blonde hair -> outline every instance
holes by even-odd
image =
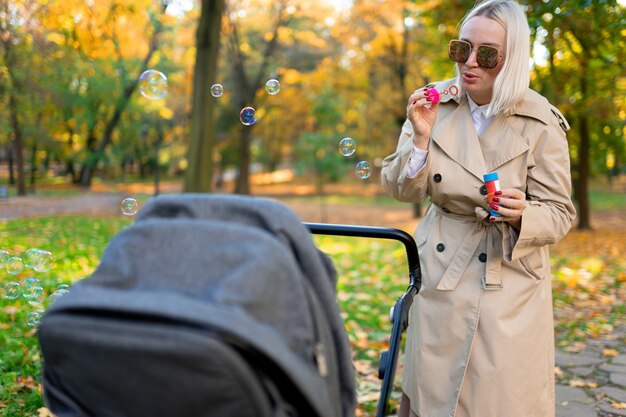
[[[524,9],[516,1],[508,0],[488,0],[479,3],[470,10],[460,24],[461,29],[470,18],[477,16],[484,16],[497,22],[506,30],[506,45],[504,63],[494,82],[492,99],[487,110],[487,116],[512,113],[516,104],[524,98],[530,83],[530,31]],[[462,86],[457,64],[455,68],[457,76],[457,85]]]

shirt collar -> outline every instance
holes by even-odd
[[[483,114],[481,115],[486,118],[486,112],[489,105],[489,104],[482,105],[480,106],[472,100],[470,96],[466,92],[466,95],[471,113],[474,113],[477,109],[479,113],[479,114]]]

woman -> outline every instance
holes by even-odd
[[[462,21],[459,39],[449,42],[449,57],[456,62],[457,78],[436,85],[438,92],[458,87],[459,94],[445,96],[437,103],[422,87],[408,98],[407,120],[403,127],[396,152],[383,160],[382,185],[398,200],[410,202],[421,201],[428,195],[432,203],[417,229],[416,236],[423,274],[423,286],[411,308],[406,348],[405,373],[400,415],[416,417],[549,417],[555,415],[553,321],[548,246],[560,240],[570,229],[576,213],[570,198],[570,166],[565,133],[569,128],[563,116],[540,95],[529,89],[529,29],[523,10],[515,1],[492,0],[477,4]],[[483,174],[498,172],[501,192],[487,203]]]

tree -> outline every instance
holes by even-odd
[[[265,83],[268,78],[268,68],[278,45],[280,28],[287,26],[293,12],[288,6],[290,0],[280,0],[275,4],[271,2],[274,13],[271,29],[264,34],[257,33],[260,39],[256,39],[259,48],[263,50],[262,54],[256,58],[258,62],[256,72],[247,64],[250,57],[244,49],[250,50],[249,43],[247,48],[243,48],[239,25],[236,18],[236,14],[229,13],[228,24],[228,50],[232,63],[234,76],[236,80],[235,100],[236,106],[240,109],[247,107],[254,107],[256,103],[257,92]],[[241,194],[249,194],[250,190],[251,138],[253,126],[243,126],[239,131],[239,169],[236,181],[235,192]]]
[[[578,205],[578,229],[591,229],[589,198],[589,180],[592,175],[592,157],[601,148],[610,149],[608,145],[614,145],[613,156],[623,155],[623,128],[619,122],[619,114],[624,112],[623,90],[618,86],[623,85],[626,65],[620,58],[626,54],[626,47],[622,38],[625,9],[614,0],[602,1],[577,0],[554,6],[539,2],[532,3],[528,10],[529,22],[534,31],[535,39],[544,43],[548,51],[547,72],[538,67],[535,72],[539,89],[556,105],[564,111],[573,128],[569,135],[573,168],[574,195]],[[615,130],[622,143],[620,148],[619,141],[609,141],[601,132],[606,129],[611,133]]]
[[[25,90],[27,82],[28,57],[32,54],[33,42],[34,37],[38,35],[39,27],[37,19],[44,6],[36,2],[27,1],[22,4],[16,4],[5,0],[0,6],[0,44],[5,70],[0,72],[5,75],[4,85],[2,89],[8,96],[8,116],[13,138],[13,146],[12,153],[15,157],[16,166],[17,190],[18,195],[26,195],[24,144],[25,105],[22,97],[28,96]]]
[[[149,48],[140,66],[136,76],[122,86],[123,91],[119,97],[109,118],[105,125],[104,130],[95,148],[89,150],[89,154],[84,164],[84,168],[81,174],[80,183],[82,187],[89,188],[91,185],[94,170],[104,154],[106,148],[112,140],[113,134],[119,123],[122,115],[129,103],[132,95],[136,91],[139,81],[139,75],[146,71],[152,57],[158,48],[158,40],[163,28],[163,24],[160,19],[160,15],[163,15],[167,9],[168,3],[163,1],[160,14],[151,18],[153,26],[149,42]],[[124,61],[120,50],[116,32],[112,31],[113,41],[117,55],[118,67],[123,74],[125,72]],[[114,10],[116,6],[113,4],[112,9]]]
[[[215,129],[214,114],[215,102],[209,95],[209,86],[216,80],[221,22],[225,5],[224,0],[203,0],[201,14],[196,36],[196,58],[194,71],[193,92],[193,102],[191,120],[191,137],[188,154],[189,165],[186,173],[184,191],[189,192],[210,192],[212,188],[213,162],[213,154],[215,139]]]

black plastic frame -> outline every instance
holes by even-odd
[[[393,324],[388,351],[382,351],[379,370],[379,378],[383,380],[378,404],[376,417],[384,417],[387,410],[388,402],[393,386],[402,334],[408,326],[408,313],[414,297],[420,290],[422,280],[417,247],[413,238],[407,233],[399,229],[379,227],[340,224],[310,223],[303,224],[314,234],[338,236],[359,237],[396,240],[402,243],[405,247],[408,263],[409,285],[405,293],[400,296],[393,308],[391,318]]]

